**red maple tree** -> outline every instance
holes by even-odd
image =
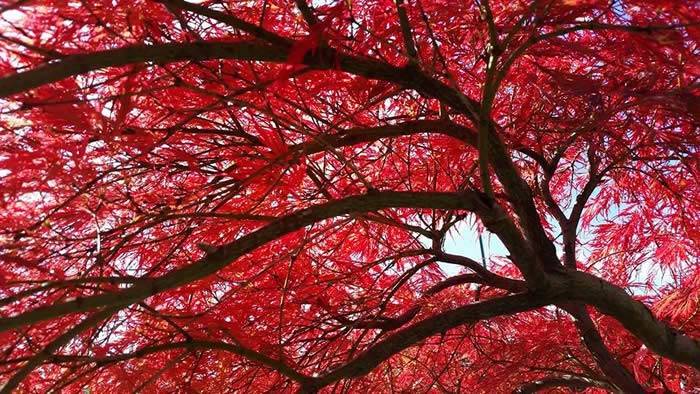
[[[693,0],[332,0],[328,1],[234,0],[4,0],[0,2],[0,332],[0,392],[403,392],[525,393],[546,390],[554,392],[700,392],[700,2]],[[505,250],[473,259],[476,233]]]

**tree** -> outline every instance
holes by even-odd
[[[80,0],[6,0],[1,2],[0,89],[2,100],[0,143],[0,309],[2,391],[196,392],[273,391],[304,392],[534,392],[540,390],[639,393],[653,391],[694,392],[700,389],[700,96],[700,2],[689,0],[481,0],[457,2],[422,0],[288,1]],[[508,251],[475,259],[445,247],[446,240],[473,249],[473,234]]]

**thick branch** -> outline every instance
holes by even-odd
[[[596,388],[611,389],[610,385],[606,382],[594,379],[572,376],[562,376],[560,377],[552,377],[536,381],[522,386],[514,391],[514,394],[533,394],[548,388],[563,387],[569,388],[576,391],[582,391],[588,388]]]
[[[400,24],[403,39],[405,48],[409,58],[409,61],[413,63],[417,61],[417,52],[415,43],[406,10],[406,6],[403,0],[396,0],[397,12]]]
[[[319,22],[312,9],[305,0],[295,0],[295,4],[301,13],[304,19],[307,23],[309,27],[316,25]]]
[[[480,274],[463,274],[450,277],[428,288],[422,295],[422,297],[431,297],[440,292],[451,287],[471,283],[476,283],[502,289],[514,293],[519,293],[527,290],[525,282],[511,279],[494,274],[475,263],[481,269],[477,269]],[[334,316],[334,319],[349,327],[356,329],[381,329],[387,331],[398,329],[412,320],[422,309],[422,305],[417,305],[394,317],[388,317],[380,316],[375,318],[353,321],[342,316]],[[464,261],[472,261],[466,257],[451,255],[447,255],[452,257],[451,262],[473,268],[471,264],[464,264]],[[410,272],[419,270],[422,265],[417,265],[405,273],[411,274]],[[437,259],[431,259],[430,263]],[[407,278],[409,276],[404,276],[403,279]]]
[[[559,284],[565,291],[569,299],[573,301],[578,301],[595,307],[603,313],[610,315],[620,322],[623,326],[638,338],[649,348],[658,354],[678,362],[700,369],[700,341],[683,334],[654,317],[651,311],[642,303],[633,299],[623,289],[587,273],[571,271],[567,273],[565,280]]]
[[[161,64],[172,62],[191,60],[228,59],[282,62],[287,58],[287,51],[274,46],[253,41],[232,43],[218,42],[202,42],[131,46],[122,48],[77,55],[68,56],[58,61],[42,65],[28,71],[6,76],[0,79],[0,96],[4,97],[29,90],[33,88],[69,77],[108,67],[117,67],[137,63],[150,62]]]
[[[611,382],[625,393],[645,393],[646,391],[636,380],[623,364],[612,355],[604,342],[593,321],[583,305],[577,304],[563,307],[575,318],[575,324],[580,334],[585,345],[595,359],[600,369]]]
[[[319,378],[317,382],[318,389],[341,379],[353,378],[365,375],[371,371],[382,362],[397,353],[429,337],[456,327],[503,315],[510,315],[535,309],[551,303],[555,300],[529,294],[519,294],[511,296],[488,300],[468,305],[438,314],[395,333],[370,348],[343,366]]]
[[[49,306],[41,307],[17,316],[0,319],[0,332],[20,327],[72,313],[88,311],[103,307],[114,306],[126,306],[167,290],[172,289],[205,277],[216,272],[241,256],[270,241],[314,223],[334,217],[352,213],[370,212],[393,207],[436,209],[453,209],[474,210],[479,198],[475,193],[392,192],[391,192],[374,192],[367,195],[355,196],[314,206],[291,214],[219,248],[213,253],[188,266],[173,271],[160,277],[140,282],[127,289],[117,292],[92,296]]]
[[[287,45],[270,45],[255,41],[231,42],[205,42],[175,43],[151,45],[135,45],[117,49],[67,56],[58,61],[41,65],[31,70],[6,76],[0,79],[0,97],[5,97],[26,91],[39,86],[107,67],[115,67],[138,63],[151,62],[158,64],[181,61],[198,61],[214,59],[227,59],[284,63],[289,57],[290,48],[296,43],[292,41]],[[303,62],[316,69],[336,69],[367,78],[394,82],[406,88],[414,89],[429,97],[438,99],[470,116],[475,113],[479,103],[466,98],[457,91],[442,83],[419,72],[413,68],[399,68],[384,62],[368,58],[343,54],[331,48],[324,47],[317,50],[314,54],[308,53]]]

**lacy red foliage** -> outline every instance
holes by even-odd
[[[700,101],[700,3],[692,0],[481,0],[457,2],[429,0],[250,1],[220,0],[0,0],[0,367],[1,392],[329,392],[700,392]],[[506,251],[475,261],[463,254],[478,250],[473,231],[501,240]],[[444,250],[446,240],[460,245],[460,250]]]

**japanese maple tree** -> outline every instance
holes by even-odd
[[[696,0],[204,0],[0,0],[0,392],[451,392],[700,392],[700,30],[700,3]],[[478,259],[466,252],[480,249],[475,234],[496,247]]]

